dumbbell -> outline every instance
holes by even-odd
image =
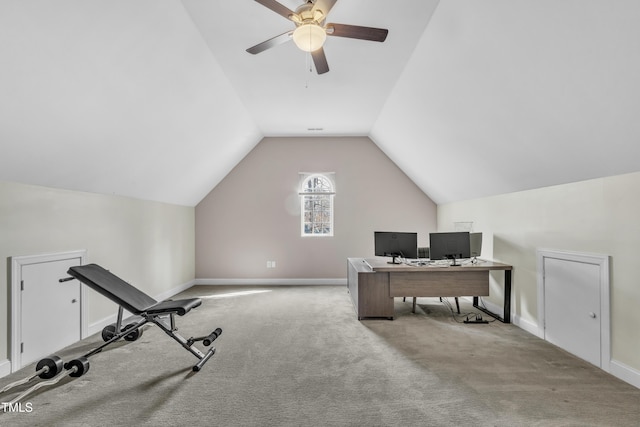
[[[44,379],[49,379],[55,377],[63,368],[63,360],[59,357],[54,355],[40,360],[36,366],[36,371],[33,375],[9,384],[2,389],[0,393],[3,393],[15,387],[29,382],[37,377]]]

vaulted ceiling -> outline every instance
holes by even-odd
[[[110,194],[194,206],[265,136],[368,136],[437,204],[640,170],[640,3],[635,0],[338,0],[328,15],[327,22],[386,28],[390,31],[384,43],[329,36],[324,46],[330,72],[316,75],[310,58],[290,41],[253,56],[245,49],[294,28],[292,22],[252,0],[1,0],[0,9],[0,179],[84,191]],[[280,0],[293,11],[303,0]]]

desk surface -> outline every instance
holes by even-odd
[[[439,264],[418,265],[406,264],[388,264],[389,258],[381,257],[371,258],[363,259],[363,268],[370,267],[373,272],[393,272],[416,271],[465,271],[469,270],[478,271],[501,270],[510,270],[514,269],[511,265],[485,260],[478,259],[476,264],[468,262],[462,265],[453,267]]]

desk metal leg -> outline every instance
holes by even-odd
[[[473,306],[478,309],[491,316],[504,323],[511,323],[511,299],[512,277],[512,270],[505,270],[504,293],[504,318],[501,317],[495,314],[483,307],[479,306],[479,298],[476,296],[473,297]]]
[[[505,270],[505,279],[504,302],[504,323],[511,323],[511,317],[510,313],[511,309],[511,298],[512,276],[512,270]]]

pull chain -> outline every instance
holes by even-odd
[[[313,72],[311,64],[311,53],[309,52],[306,56],[306,60],[307,64],[306,64],[309,70],[309,74]],[[305,82],[305,89],[308,89],[309,87],[309,80],[308,75]]]

